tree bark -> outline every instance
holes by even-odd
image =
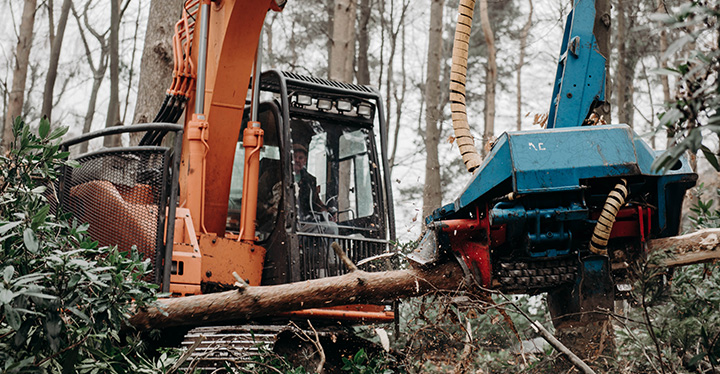
[[[106,120],[106,128],[120,125],[119,96],[119,35],[120,13],[120,0],[110,0],[111,15],[110,24],[109,42],[110,74],[110,96]],[[116,147],[121,146],[121,139],[119,135],[109,136],[104,138],[104,147]]]
[[[174,32],[174,26],[180,17],[184,0],[151,0],[149,14],[141,63],[137,98],[132,123],[136,124],[152,122],[161,106],[165,96],[165,92],[172,80],[173,58],[172,40]],[[138,144],[143,133],[132,133],[131,138],[131,144]]]
[[[237,290],[211,294],[159,300],[159,305],[140,311],[130,319],[130,324],[141,330],[187,325],[194,325],[247,319],[304,309],[363,303],[371,303],[418,296],[435,291],[465,291],[463,271],[455,261],[426,268],[415,268],[382,272],[368,272],[357,270],[344,275],[280,285],[247,287]],[[720,229],[708,229],[681,236],[650,240],[648,244],[650,251],[668,251],[676,255],[665,262],[669,266],[682,266],[694,263],[715,261],[720,258]]]
[[[369,58],[368,57],[369,44],[370,44],[368,27],[372,11],[371,0],[360,0],[359,7],[358,32],[358,46],[356,79],[358,84],[366,85],[370,84]]]
[[[59,60],[66,27],[72,0],[64,0],[61,7],[61,12],[56,31],[52,40],[51,45],[50,60],[45,83],[41,113],[44,117],[45,115],[50,123],[54,97],[54,89],[58,71]],[[53,9],[48,9],[49,14],[52,14]],[[55,26],[51,24],[53,29]]]
[[[438,123],[441,119],[442,111],[440,107],[440,75],[442,59],[442,27],[444,0],[431,0],[430,15],[429,37],[425,94],[426,107],[425,118],[426,125],[425,136],[426,155],[425,176],[423,195],[423,217],[428,216],[435,209],[439,208],[442,202],[441,180],[438,150],[440,135]]]
[[[463,276],[462,269],[456,263],[452,262],[426,270],[413,269],[371,273],[359,270],[340,276],[272,286],[246,287],[240,290],[210,294],[159,300],[160,305],[139,312],[130,319],[130,324],[140,330],[225,321],[248,319],[253,317],[264,316],[304,309],[363,303],[371,303],[400,298],[419,296],[435,290],[453,291],[461,287]]]
[[[529,4],[529,12],[527,20],[521,32],[520,41],[519,58],[518,60],[516,82],[517,104],[516,111],[516,130],[521,132],[522,128],[522,69],[525,62],[526,49],[527,45],[527,40],[532,23],[533,9],[533,5],[532,0],[528,0]]]
[[[1,146],[2,150],[8,150],[13,140],[12,128],[15,118],[21,115],[23,107],[26,81],[28,72],[30,49],[31,51],[36,8],[36,0],[25,0],[21,21],[18,40],[16,48],[15,63],[13,70],[13,79],[12,87],[9,94],[7,111],[5,119]]]
[[[355,50],[355,31],[356,9],[356,0],[335,0],[334,11],[331,57],[330,62],[329,79],[352,83],[354,74]]]
[[[494,135],[495,105],[495,97],[497,77],[496,46],[495,48],[493,29],[490,24],[488,9],[488,4],[487,0],[480,0],[479,3],[481,22],[482,28],[486,43],[488,53],[486,71],[485,95],[484,99],[485,103],[484,117],[485,123],[485,128],[483,136],[483,145],[481,152],[484,159],[489,147],[489,143]]]
[[[627,56],[626,52],[627,24],[627,4],[620,0],[617,4],[617,65],[615,77],[616,88],[615,89],[616,105],[618,113],[618,121],[621,123],[628,123],[629,114],[627,111],[627,91],[628,87],[627,74]]]

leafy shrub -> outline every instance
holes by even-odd
[[[87,373],[164,372],[167,356],[155,362],[141,356],[142,342],[128,329],[127,320],[136,308],[143,308],[155,299],[155,286],[140,279],[150,270],[149,262],[141,260],[138,253],[122,253],[115,248],[101,247],[87,236],[87,225],[80,224],[63,213],[52,215],[49,199],[58,199],[53,183],[61,166],[72,167],[73,163],[67,160],[68,153],[59,152],[59,139],[67,129],[50,130],[50,124],[45,120],[41,121],[37,136],[28,127],[19,117],[13,124],[14,141],[8,153],[0,159],[0,372],[17,373],[49,373],[70,372]]]

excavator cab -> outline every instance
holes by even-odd
[[[257,244],[266,248],[266,253],[262,284],[279,284],[344,274],[347,270],[330,246],[336,241],[354,262],[386,252],[395,233],[390,191],[382,149],[376,145],[376,129],[384,129],[382,110],[380,96],[368,87],[337,82],[273,70],[260,75],[260,101],[257,118],[264,132],[264,145],[260,151],[256,229]],[[226,232],[238,233],[242,202],[244,149],[241,135],[236,145],[226,224]],[[381,264],[371,263],[369,270],[383,270]],[[243,124],[247,123],[250,110],[244,110]]]

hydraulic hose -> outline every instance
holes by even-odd
[[[607,244],[618,212],[625,204],[628,194],[627,181],[621,178],[621,183],[618,183],[615,187],[609,194],[607,198],[601,214],[596,225],[591,239],[589,248],[592,253],[599,255],[607,255]]]
[[[483,162],[475,146],[473,137],[470,131],[466,109],[466,91],[465,86],[466,82],[468,54],[475,0],[460,0],[453,47],[450,89],[450,97],[453,127],[455,135],[455,141],[459,149],[468,172],[473,172]]]

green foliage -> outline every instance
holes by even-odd
[[[86,235],[88,226],[70,220],[68,215],[54,216],[49,201],[58,201],[53,182],[59,167],[74,165],[67,158],[68,154],[59,152],[58,140],[68,129],[52,129],[46,120],[41,121],[37,135],[31,133],[28,126],[18,117],[13,126],[14,141],[8,154],[0,158],[0,287],[0,372],[15,373],[52,373],[69,372],[86,373],[163,372],[170,359],[166,355],[154,361],[138,355],[143,346],[138,337],[124,331],[128,319],[135,309],[145,307],[155,299],[155,286],[141,280],[149,271],[149,262],[142,261],[138,253],[123,253],[114,248],[100,247]]]
[[[699,197],[696,202],[690,207],[690,211],[694,214],[689,215],[689,219],[695,229],[712,228],[720,227],[720,210],[716,209],[713,209],[714,199],[704,201]],[[696,187],[697,195],[701,196],[706,189],[703,183]],[[720,197],[720,189],[715,189],[716,196]]]
[[[627,319],[621,320],[622,329],[618,331],[617,336],[623,349],[618,352],[621,358],[620,362],[635,371],[652,370],[663,365],[675,372],[687,372],[720,368],[720,292],[720,264],[701,264],[682,267],[671,272],[659,265],[667,255],[653,254],[648,260],[645,266],[637,272],[638,278],[633,295],[635,308],[631,308]],[[712,200],[705,201],[700,198],[691,210],[696,214],[690,217],[695,229],[720,227],[717,210],[712,209]],[[663,360],[657,358],[661,355]]]
[[[396,372],[389,368],[388,357],[375,355],[369,356],[362,347],[357,353],[350,358],[342,357],[343,365],[342,370],[347,371],[353,374],[391,374]]]
[[[678,84],[676,97],[671,103],[667,103],[667,110],[660,115],[660,122],[675,139],[676,145],[663,153],[653,164],[653,170],[672,168],[685,151],[695,152],[701,151],[716,169],[720,170],[717,156],[703,141],[703,131],[707,130],[716,133],[720,133],[720,113],[717,109],[720,105],[720,49],[718,45],[716,34],[720,28],[720,5],[711,1],[695,1],[684,4],[676,14],[662,19],[671,28],[682,33],[668,49],[667,56],[675,55],[678,51],[690,49],[688,56],[672,68],[665,69],[662,73],[676,76]]]

